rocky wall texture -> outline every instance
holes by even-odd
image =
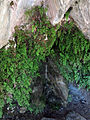
[[[87,38],[90,40],[90,0],[80,0],[76,2],[73,6],[73,8],[70,14],[78,26]]]
[[[24,15],[24,11],[29,8],[30,8],[35,4],[37,5],[38,3],[39,5],[41,0],[36,1],[38,0],[0,0],[0,48],[5,45],[8,41],[8,40],[11,36],[14,31],[14,27],[17,25],[23,24],[25,22]]]
[[[86,37],[86,38],[90,39],[90,0],[47,0],[46,2],[49,6],[48,16],[52,19],[50,19],[52,23],[53,25],[54,23],[54,25],[62,21],[63,18],[65,14],[71,6],[72,10],[70,11],[70,15],[74,20],[75,21],[77,26],[79,27]]]
[[[8,38],[7,40],[8,36],[8,32],[10,31],[9,27],[10,29],[10,12],[9,5],[7,1],[8,0],[1,0],[0,3],[0,49],[5,43],[6,45]]]
[[[23,24],[25,22],[24,15],[24,11],[28,8],[30,8],[35,5],[40,5],[40,2],[43,1],[44,1],[45,5],[48,5],[48,10],[47,14],[50,19],[50,20],[54,25],[62,21],[63,18],[67,10],[71,7],[73,8],[70,14],[78,26],[82,31],[85,35],[86,37],[90,39],[90,7],[90,0],[0,0],[0,48],[6,44],[10,38],[12,34],[14,31],[14,27],[17,25]]]
[[[45,1],[48,6],[49,6],[48,15],[50,18],[51,16],[51,21],[53,25],[57,24],[58,23],[63,19],[64,15],[66,12],[72,5],[76,0],[47,0]]]

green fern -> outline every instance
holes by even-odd
[[[57,64],[59,68],[61,73],[65,78],[66,79],[69,81],[76,81],[76,83],[78,83],[80,87],[87,87],[85,88],[90,89],[90,66],[89,68],[90,64],[90,52],[89,54],[90,48],[90,42],[86,39],[85,38],[81,31],[71,22],[71,23],[66,22],[64,25],[62,25],[61,29],[58,30],[57,35],[58,36],[55,43],[56,43],[54,47],[55,47],[56,54],[57,53],[58,53],[60,58]],[[70,73],[68,72],[71,71]]]
[[[49,55],[50,53],[50,51],[56,39],[56,32],[57,28],[52,26],[48,19],[46,15],[46,10],[48,9],[41,6],[36,6],[30,10],[26,11],[27,21],[26,25],[22,26],[16,26],[14,35],[15,41],[10,40],[8,44],[9,44],[9,48],[6,50],[4,46],[1,50],[0,48],[0,104],[1,102],[0,109],[0,117],[2,117],[4,104],[8,103],[11,107],[12,105],[12,100],[17,101],[19,106],[23,106],[27,108],[27,110],[33,111],[36,113],[40,111],[44,108],[44,104],[41,108],[41,106],[37,106],[37,108],[33,108],[30,101],[33,101],[31,100],[32,90],[32,83],[33,79],[35,79],[40,75],[38,71],[39,71],[39,66],[41,63],[41,61],[45,61],[45,57]],[[31,26],[30,29],[27,30],[27,25]],[[47,40],[45,40],[46,38],[44,37],[47,37]],[[16,47],[13,46],[17,45],[16,46]]]

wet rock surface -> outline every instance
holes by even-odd
[[[20,113],[20,109],[18,105],[14,108],[12,110],[8,109],[5,109],[4,112],[3,119],[0,120],[42,120],[43,117],[44,119],[48,120],[48,118],[52,120],[54,119],[57,120],[90,120],[90,91],[86,91],[85,89],[81,89],[79,90],[77,86],[74,84],[70,83],[69,86],[69,92],[68,103],[66,107],[64,107],[60,104],[58,104],[59,109],[55,108],[52,109],[53,106],[52,106],[51,105],[49,101],[49,99],[52,99],[50,100],[55,102],[52,102],[51,101],[52,105],[54,104],[54,103],[59,101],[60,103],[60,99],[55,98],[55,97],[51,91],[51,94],[53,96],[48,96],[46,106],[43,112],[39,114],[36,115],[32,114],[28,111],[27,111],[24,113]],[[48,91],[46,92],[50,92],[48,88]]]
[[[79,119],[84,120],[89,120],[90,118],[90,91],[84,90],[86,89],[80,89],[79,91],[78,87],[75,86],[77,85],[70,83],[69,86],[69,95],[70,97],[68,99],[68,103],[67,107],[60,106],[60,109],[58,110],[53,110],[53,111],[48,107],[46,112],[45,115],[45,116],[49,118],[49,117],[54,118],[58,120],[68,120],[66,119],[75,120],[81,120]]]
[[[79,114],[74,112],[70,112],[66,117],[66,120],[86,120],[84,117]]]
[[[45,117],[40,120],[55,120],[57,119],[49,118],[45,118]]]
[[[50,88],[44,91],[47,91],[48,94],[47,95],[49,99],[51,95],[51,99],[49,101],[51,100],[51,102],[54,101],[56,101],[55,98],[57,99],[57,103],[59,103],[58,100],[59,102],[61,98],[61,100],[63,105],[65,106],[67,104],[68,92],[67,84],[66,84],[64,79],[62,75],[60,75],[59,71],[53,60],[48,57],[47,68],[47,85],[46,83],[47,88]],[[49,90],[50,92],[50,89],[52,94],[50,94]]]
[[[69,91],[70,89],[69,94],[69,96],[70,94],[72,99],[70,103],[68,103],[68,105],[67,109],[71,110],[72,111],[76,111],[74,112],[78,113],[83,116],[88,120],[90,119],[90,91],[86,91],[85,89],[81,89],[79,90],[75,85],[71,84],[69,86]]]

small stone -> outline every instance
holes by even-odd
[[[25,107],[21,107],[20,109],[20,113],[25,113],[26,112],[26,108]]]
[[[83,104],[86,104],[86,100],[81,100],[79,101]]]
[[[11,109],[9,108],[8,106],[7,110]]]

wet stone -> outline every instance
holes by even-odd
[[[43,118],[40,120],[55,120],[57,119],[49,118]]]
[[[21,107],[20,109],[20,113],[25,113],[26,112],[26,108],[25,107]]]
[[[74,112],[70,112],[66,117],[66,120],[86,120],[84,117],[79,114]]]

